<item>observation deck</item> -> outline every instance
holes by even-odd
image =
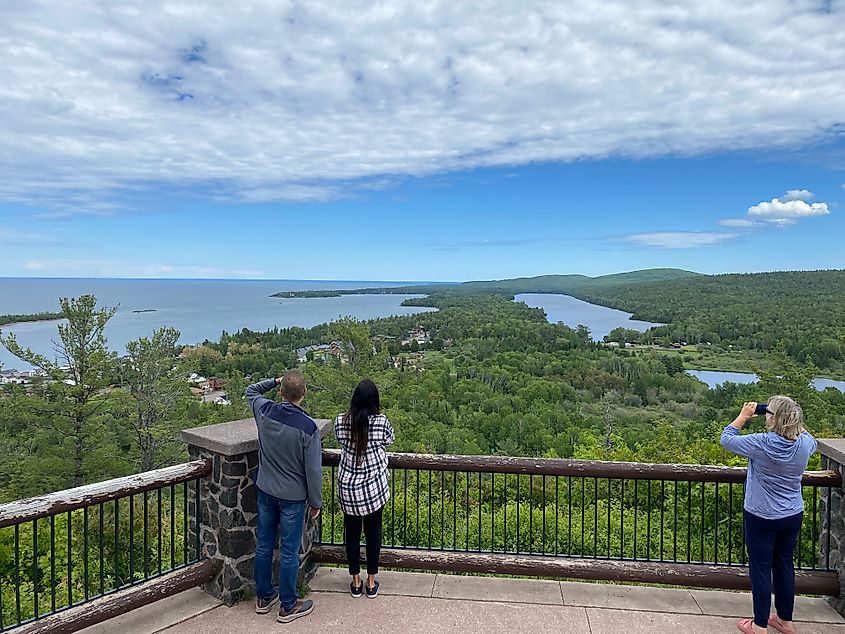
[[[696,465],[672,465],[488,456],[389,454],[392,496],[383,514],[382,593],[376,601],[350,598],[343,563],[342,516],[333,493],[338,452],[324,450],[324,510],[317,522],[307,522],[300,557],[300,583],[315,599],[316,611],[293,626],[305,632],[378,623],[381,628],[426,632],[483,631],[649,632],[653,631],[734,632],[737,617],[750,616],[751,608],[741,516],[745,469]],[[183,431],[191,461],[185,464],[0,506],[0,542],[12,546],[0,562],[0,632],[176,632],[278,631],[274,616],[253,613],[252,561],[255,545],[255,489],[250,475],[258,460],[254,421],[249,419]],[[803,480],[806,514],[795,562],[797,592],[818,597],[798,597],[795,618],[802,632],[843,632],[845,522],[842,515],[845,440],[820,440],[824,471],[805,473]],[[331,432],[330,421],[320,421],[323,436]]]

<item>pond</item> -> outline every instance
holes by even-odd
[[[721,384],[728,382],[739,384],[745,384],[756,383],[759,378],[756,374],[724,371],[698,370],[687,370],[687,374],[695,377],[706,384],[712,389]],[[822,377],[818,377],[813,380],[813,384],[816,389],[821,391],[828,387],[833,387],[845,393],[845,381],[840,381]]]

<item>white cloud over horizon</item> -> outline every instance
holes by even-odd
[[[664,249],[686,249],[708,247],[714,246],[718,244],[739,237],[736,233],[698,231],[661,231],[628,235],[618,239],[623,241],[643,246]]]
[[[81,277],[159,278],[267,278],[267,272],[262,270],[242,269],[231,269],[201,265],[156,263],[134,264],[124,261],[117,261],[106,259],[65,258],[45,258],[23,262],[22,269],[27,272],[38,276]]]
[[[622,157],[690,156],[713,151],[789,147],[827,138],[845,110],[844,30],[840,28],[845,10],[840,3],[762,1],[750,6],[725,0],[680,7],[651,0],[565,5],[494,2],[485,9],[450,2],[355,4],[244,1],[238,7],[162,0],[130,3],[74,0],[58,3],[34,0],[2,7],[0,41],[0,202],[32,206],[58,214],[114,215],[157,191],[235,202],[319,201],[354,195],[356,190],[400,179],[481,167]],[[806,202],[806,190],[792,190],[781,203]]]
[[[825,202],[815,203],[809,203],[801,199],[782,199],[774,198],[770,201],[764,201],[756,205],[749,207],[747,216],[778,224],[791,224],[803,218],[827,215],[831,212]]]

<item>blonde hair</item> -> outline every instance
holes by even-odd
[[[773,396],[768,401],[767,406],[772,415],[767,421],[767,426],[769,430],[774,432],[789,440],[793,440],[797,439],[803,429],[804,417],[803,411],[799,404],[791,398],[786,396]]]

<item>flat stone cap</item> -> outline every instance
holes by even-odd
[[[845,438],[828,438],[824,439],[817,439],[818,451],[824,456],[833,460],[841,465],[845,465]]]
[[[256,424],[253,418],[252,418],[181,430],[181,438],[186,444],[227,456],[231,456],[253,452],[258,450],[258,437]],[[315,419],[322,439],[332,431],[333,421],[329,419]]]

